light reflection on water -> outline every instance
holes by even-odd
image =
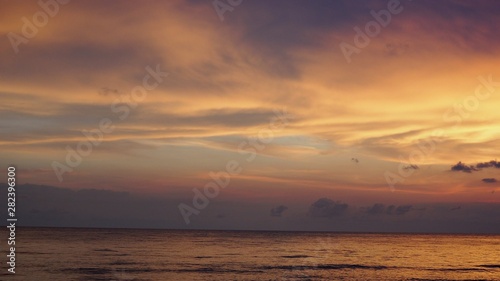
[[[486,235],[445,235],[321,233],[199,231],[129,230],[24,228],[20,228],[18,234],[16,276],[8,276],[2,271],[1,280],[120,280],[343,280],[500,280],[500,236]]]

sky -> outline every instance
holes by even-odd
[[[1,1],[0,24],[0,162],[2,169],[15,165],[19,196],[20,224],[43,226],[125,227],[220,229],[361,231],[479,232],[500,233],[500,111],[500,40],[498,36],[500,3],[495,1],[261,1],[215,0],[120,2],[47,0],[43,1]],[[2,190],[6,190],[6,172],[0,177]]]

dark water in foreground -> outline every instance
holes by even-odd
[[[24,228],[18,230],[16,276],[7,274],[5,251],[6,247],[6,234],[2,231],[2,269],[0,280],[35,280],[39,281],[58,280],[268,280],[471,280],[500,280],[500,236],[391,234],[356,234],[320,233],[200,231],[127,230]]]

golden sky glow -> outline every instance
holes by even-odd
[[[246,1],[225,14],[221,22],[210,1],[174,1],[122,2],[74,1],[60,6],[59,12],[15,53],[8,37],[10,31],[22,36],[23,17],[30,19],[41,8],[34,2],[3,2],[1,13],[0,97],[1,161],[4,165],[15,164],[21,171],[19,181],[70,188],[100,188],[135,192],[185,195],[210,180],[209,172],[223,170],[228,161],[237,160],[244,166],[244,171],[231,179],[231,187],[221,197],[242,200],[272,200],[288,189],[291,200],[318,198],[322,192],[353,202],[407,201],[411,198],[420,202],[466,201],[477,202],[500,202],[498,183],[481,180],[487,178],[500,179],[498,168],[488,168],[468,173],[449,169],[460,161],[469,165],[498,159],[500,149],[500,53],[498,3],[486,1],[402,2],[403,11],[397,15],[348,63],[339,46],[342,41],[353,45],[354,28],[373,20],[369,10],[384,10],[387,2],[341,2],[316,4],[294,2],[258,3]],[[64,164],[68,146],[73,147],[86,139],[80,131],[96,129],[103,118],[111,119],[115,128],[72,172],[65,173],[61,183],[51,167],[54,160]],[[115,100],[128,97],[135,86],[141,85],[148,66],[170,74],[121,121],[111,107]],[[254,161],[247,161],[237,147],[267,127],[273,116],[284,108],[294,117],[286,127],[274,132],[274,139],[263,147]],[[386,181],[386,171],[402,176],[397,167],[417,165],[419,169],[405,169],[410,174],[391,191]],[[435,148],[420,161],[409,161],[419,141],[432,139]],[[474,101],[475,90],[482,84],[481,93],[490,97]],[[494,81],[490,90],[478,78]],[[441,130],[443,136],[432,138],[435,130]],[[464,107],[464,116],[457,111],[456,105]]]

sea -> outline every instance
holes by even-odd
[[[218,280],[296,280],[304,281],[335,280],[391,281],[458,280],[500,280],[500,235],[416,234],[332,233],[236,231],[156,230],[59,228],[18,228],[16,232],[16,262],[15,275],[7,271],[7,233],[2,231],[0,249],[2,253],[1,280],[45,281],[72,280],[114,280],[118,281],[173,280],[177,281]]]

